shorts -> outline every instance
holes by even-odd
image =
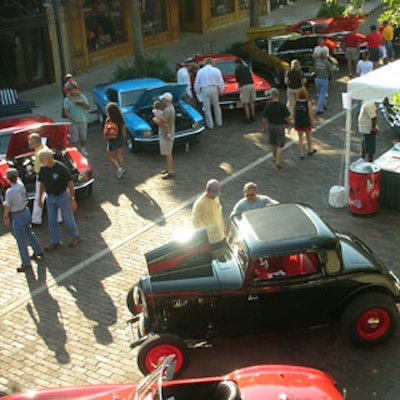
[[[375,154],[376,150],[376,133],[372,133],[368,134],[364,134],[363,147],[364,153],[367,154]]]
[[[270,124],[268,126],[269,140],[269,144],[273,146],[280,147],[284,147],[285,143],[285,135],[284,128],[285,130],[285,125]]]
[[[240,101],[245,104],[248,103],[254,103],[256,99],[256,93],[255,89],[254,84],[248,84],[240,87]]]
[[[71,122],[71,124],[69,130],[70,142],[73,144],[77,144],[80,142],[85,142],[87,139],[87,123],[85,122],[78,122],[80,123],[75,122]]]
[[[118,149],[123,147],[124,143],[123,139],[118,138],[116,139],[107,140],[107,151],[115,151]]]
[[[373,62],[378,62],[380,59],[380,49],[378,48],[368,48],[369,56],[369,60]]]
[[[360,56],[359,50],[357,48],[353,47],[349,47],[345,49],[345,56],[346,60],[357,61],[359,60]]]
[[[165,138],[165,137],[160,136],[160,154],[163,156],[171,155],[172,153],[174,142],[174,140],[170,140]]]

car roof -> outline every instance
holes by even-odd
[[[249,211],[233,218],[233,222],[241,233],[249,249],[251,258],[261,257],[267,255],[278,255],[301,251],[311,248],[320,248],[331,249],[336,247],[337,239],[334,232],[331,229],[310,207],[304,205],[287,203],[274,205]]]

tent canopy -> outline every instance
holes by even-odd
[[[359,78],[353,79],[348,82],[348,94],[352,99],[369,101],[380,102],[386,97],[390,97],[395,93],[400,91],[400,60],[398,60],[373,71]]]

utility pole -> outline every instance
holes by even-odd
[[[139,0],[130,0],[131,24],[132,28],[133,40],[135,56],[135,62],[142,60],[144,55],[143,38],[141,21]]]

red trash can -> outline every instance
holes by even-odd
[[[352,213],[365,215],[374,214],[379,210],[380,175],[380,168],[375,164],[360,159],[350,165],[349,172],[349,209]]]

